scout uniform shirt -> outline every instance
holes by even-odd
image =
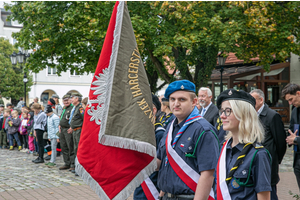
[[[75,110],[70,123],[71,128],[73,129],[77,128],[82,127],[83,123],[84,115],[84,110],[80,102],[75,108]]]
[[[192,169],[200,174],[201,171],[211,170],[214,169],[217,164],[219,153],[219,142],[215,134],[216,130],[209,122],[204,119],[199,120],[194,122],[188,126],[182,135],[179,139],[174,149],[177,153]],[[165,145],[167,134],[171,125],[171,122],[161,140],[157,153],[157,158],[161,160],[161,166],[159,171],[158,180],[158,186],[162,191],[177,195],[182,194],[195,194],[178,176],[170,165],[170,163],[166,163],[166,147]],[[186,120],[183,120],[179,125],[176,117],[173,126],[173,130],[172,137],[174,141],[175,136],[183,125]],[[188,157],[186,154],[193,155]]]
[[[234,172],[233,177],[227,186],[232,200],[234,199],[257,200],[257,193],[265,191],[271,191],[271,159],[267,152],[264,148],[259,148],[257,149],[253,147],[249,152],[244,159],[242,164],[238,167],[236,171]],[[228,175],[231,169],[235,163],[238,157],[243,149],[244,145],[240,143],[233,147],[231,147],[232,139],[230,139],[226,147],[226,174]],[[250,168],[250,163],[252,165]],[[250,177],[248,180],[248,175]]]
[[[60,119],[61,119],[60,122],[59,126],[60,125],[63,128],[70,128],[69,121],[70,116],[72,108],[73,108],[73,105],[69,105],[68,107],[64,107],[64,109]]]

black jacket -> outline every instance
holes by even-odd
[[[299,124],[300,122],[300,108],[294,108],[292,111],[290,123],[289,129],[293,132],[295,132],[294,129],[294,124]],[[295,167],[295,163],[296,159],[300,159],[300,150],[299,146],[300,142],[300,137],[297,137],[297,152],[294,151],[294,158],[293,167]],[[299,132],[296,134],[299,135]]]
[[[279,174],[278,176],[279,165],[281,162],[285,154],[287,146],[286,145],[286,133],[284,129],[284,125],[282,121],[281,117],[278,113],[273,110],[269,108],[267,104],[264,104],[264,108],[260,114],[259,117],[264,127],[265,131],[265,138],[262,144],[268,150],[272,157],[271,176],[271,184],[272,186],[276,185],[279,181]]]
[[[213,104],[211,104],[211,105],[205,113],[203,117],[211,124],[212,124],[214,127],[216,123],[219,116],[219,111],[217,107]],[[202,106],[199,110],[199,114],[201,114],[202,110]]]

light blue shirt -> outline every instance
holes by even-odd
[[[60,138],[55,134],[59,131],[58,125],[59,126],[60,119],[59,118],[56,114],[53,113],[51,116],[48,116],[47,123],[47,127],[48,139],[56,139]]]

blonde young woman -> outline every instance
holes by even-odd
[[[249,94],[243,91],[237,91],[233,89],[228,89],[220,94],[217,100],[217,105],[219,109],[219,113],[223,123],[223,129],[228,132],[225,138],[226,142],[223,144],[217,167],[217,200],[236,200],[240,199],[247,200],[270,200],[271,182],[271,158],[268,152],[260,144],[264,138],[264,130],[262,125],[259,121],[255,108],[255,99]]]

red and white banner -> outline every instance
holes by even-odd
[[[198,173],[189,166],[177,153],[172,147],[171,144],[174,119],[170,127],[166,140],[166,149],[168,160],[172,168],[175,172],[180,178],[189,188],[195,192],[197,187],[198,181],[200,177],[200,174]],[[208,200],[214,200],[214,193],[212,188],[211,188]]]
[[[224,144],[222,148],[221,153],[217,166],[217,196],[218,200],[231,200],[231,198],[226,181],[226,148],[228,141],[228,139]]]
[[[146,197],[147,197],[147,200],[157,200],[159,195],[159,192],[153,183],[150,178],[147,178],[141,185]]]
[[[89,97],[89,103],[85,111],[84,120],[76,160],[76,171],[83,179],[98,195],[103,200],[122,200],[127,199],[138,186],[151,174],[156,170],[156,155],[154,125],[154,117],[152,113],[152,98],[148,80],[137,46],[127,6],[124,2],[116,2],[111,18],[94,77],[92,81]]]

